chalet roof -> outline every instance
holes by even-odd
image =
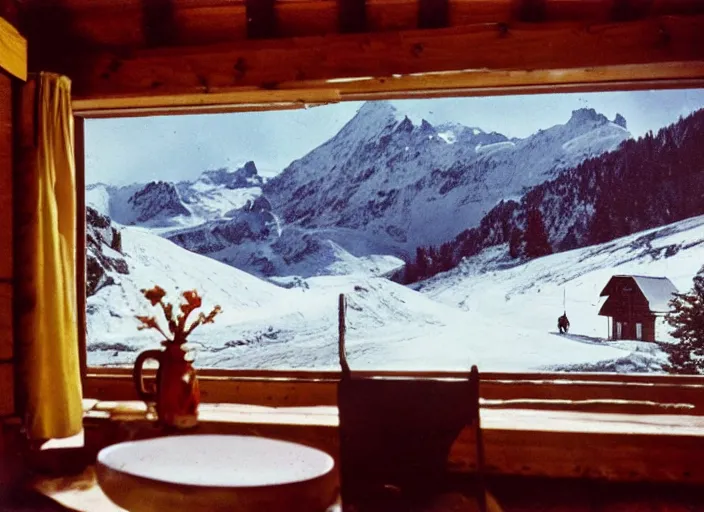
[[[599,296],[606,296],[612,294],[612,283],[616,280],[628,279],[634,281],[648,301],[650,310],[654,312],[664,313],[669,311],[669,301],[673,298],[673,294],[679,291],[672,282],[666,277],[660,277],[629,275],[615,275],[609,281]]]

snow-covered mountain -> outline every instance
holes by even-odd
[[[365,103],[354,117],[327,142],[287,167],[280,175],[264,183],[253,161],[234,171],[223,169],[204,172],[195,182],[159,182],[116,188],[103,185],[89,186],[86,202],[121,225],[135,225],[149,228],[185,248],[260,276],[313,276],[359,271],[382,275],[398,267],[417,245],[444,241],[477,224],[484,214],[503,198],[514,197],[588,158],[613,149],[630,136],[620,115],[612,122],[593,110],[576,110],[566,124],[554,126],[524,139],[508,139],[504,135],[454,123],[433,126],[425,120],[416,125],[386,101]]]
[[[94,208],[88,207],[86,211],[86,291],[88,296],[93,295],[103,287],[115,284],[115,274],[127,274],[129,270],[123,253],[121,231],[111,222],[110,218],[97,212]]]
[[[419,245],[441,243],[475,224],[500,200],[521,195],[527,189],[557,176],[561,170],[571,168],[589,158],[614,149],[631,136],[621,115],[613,122],[591,109],[575,110],[566,124],[554,126],[523,139],[510,139],[498,133],[486,133],[479,128],[448,124],[436,127],[424,120],[416,125],[387,101],[365,103],[355,116],[330,140],[293,163],[264,186],[264,192],[285,223],[310,228],[350,228],[365,233],[373,246],[376,240],[392,240],[402,250],[410,251]]]
[[[526,231],[526,219],[529,212],[538,212],[544,224],[549,243],[554,251],[562,251],[604,242],[647,229],[704,214],[704,109],[661,129],[656,135],[649,133],[637,140],[629,140],[616,150],[590,159],[533,188],[516,200],[502,201],[491,210],[476,227],[464,231],[448,243],[451,261],[449,267],[454,266],[464,257],[476,254],[485,248],[509,242],[513,238],[516,245],[513,250],[514,256],[521,256],[521,246],[529,235]]]
[[[199,226],[207,222],[228,217],[230,213],[248,206],[261,196],[261,188],[264,182],[257,172],[256,165],[251,161],[236,170],[222,169],[204,171],[197,180],[172,183],[162,181],[118,187],[102,184],[89,185],[86,190],[86,202],[102,214],[110,217],[113,221],[123,225],[137,225],[152,228],[160,232],[167,232],[171,229]]]

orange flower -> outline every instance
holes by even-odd
[[[196,290],[189,290],[181,293],[186,302],[180,305],[181,314],[174,319],[173,314],[173,305],[169,303],[164,303],[163,299],[167,292],[160,287],[156,285],[151,289],[140,290],[153,306],[160,304],[168,324],[168,329],[173,336],[173,340],[169,339],[158,324],[155,317],[143,316],[136,316],[141,323],[139,330],[152,328],[157,330],[166,338],[166,342],[185,343],[188,335],[199,325],[213,322],[216,315],[221,312],[220,306],[216,306],[207,316],[202,313],[200,313],[197,319],[191,324],[190,328],[186,330],[186,323],[188,316],[202,305],[202,299]]]
[[[214,321],[215,316],[222,311],[222,308],[218,305],[216,305],[212,311],[203,319],[202,323],[206,324],[209,323],[213,323]]]
[[[191,291],[186,291],[182,294],[187,303],[192,309],[197,309],[195,308],[201,307],[202,301],[201,297],[198,294],[196,290],[189,290]]]
[[[142,289],[141,291],[147,299],[151,302],[152,306],[154,306],[159,303],[160,303],[166,294],[165,290],[157,285],[156,284],[153,288],[149,289]]]
[[[157,329],[158,325],[155,317],[141,316],[137,316],[137,319],[143,324],[138,327],[139,331],[140,330],[151,328],[153,328]]]

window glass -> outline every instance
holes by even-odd
[[[199,367],[337,370],[338,296],[346,293],[348,358],[352,369],[465,370],[476,363],[482,371],[551,371],[668,372],[668,349],[679,342],[667,320],[674,292],[688,292],[704,260],[704,90],[649,91],[350,102],[290,111],[86,120],[87,344],[89,366],[131,366],[141,350],[158,347],[163,336],[153,329],[138,330],[136,315],[154,316],[169,336],[161,310],[148,302],[139,291],[157,285],[167,292],[165,300],[177,304],[182,291],[199,291],[205,315],[217,304],[223,309],[212,322],[198,327],[187,337]],[[641,318],[655,316],[656,341],[644,341]]]

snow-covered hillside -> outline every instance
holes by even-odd
[[[434,300],[492,320],[495,327],[491,333],[477,333],[477,345],[482,347],[484,366],[506,370],[507,359],[523,361],[523,369],[543,369],[601,371],[658,371],[664,356],[656,344],[646,342],[622,341],[605,342],[608,335],[606,318],[596,315],[604,300],[598,295],[614,274],[625,274],[668,277],[681,292],[691,289],[693,277],[704,263],[704,215],[612,241],[604,244],[552,255],[518,265],[507,256],[507,247],[503,245],[487,249],[478,255],[464,260],[459,267],[415,286],[420,292]],[[571,324],[570,335],[562,336],[555,333],[557,317],[563,312],[563,299]],[[591,361],[578,355],[591,351],[598,358]],[[660,334],[661,341],[670,341],[665,328]],[[496,350],[497,345],[507,350]]]
[[[704,217],[699,217],[604,244],[545,257],[518,266],[506,256],[506,246],[497,246],[463,262],[459,268],[417,285],[418,291],[381,278],[364,275],[324,276],[291,282],[289,287],[280,287],[236,269],[188,251],[139,227],[122,228],[122,246],[130,273],[115,275],[116,284],[103,287],[88,299],[89,364],[131,365],[138,351],[157,345],[160,338],[152,331],[138,331],[134,314],[151,311],[138,289],[158,284],[169,291],[196,288],[204,295],[204,308],[220,303],[225,312],[215,323],[196,330],[192,339],[199,367],[337,369],[337,294],[348,294],[348,344],[351,367],[371,369],[426,369],[463,370],[476,363],[484,371],[517,371],[546,370],[659,371],[663,356],[657,344],[631,341],[606,342],[606,319],[597,316],[599,293],[611,275],[629,273],[669,277],[681,291],[689,288],[694,275],[704,261]],[[563,290],[572,327],[568,337],[555,334],[557,316],[562,313]]]

